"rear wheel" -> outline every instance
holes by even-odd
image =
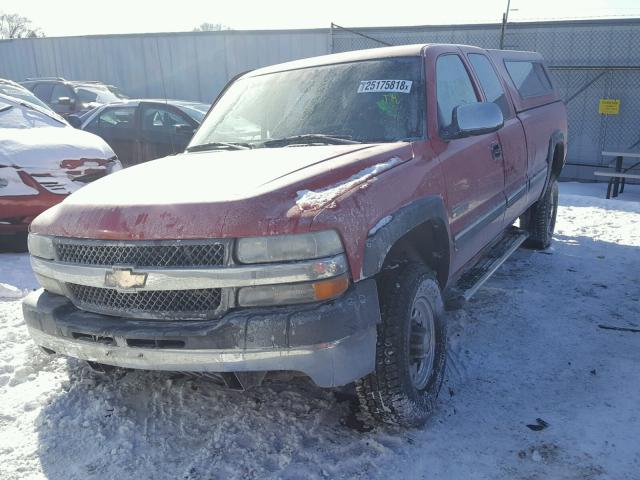
[[[551,243],[555,227],[558,203],[558,183],[556,178],[552,177],[542,197],[523,214],[520,220],[521,228],[529,233],[529,237],[525,243],[526,247],[537,249],[545,249],[549,247]]]
[[[411,263],[384,273],[380,283],[382,322],[378,328],[378,333],[375,371],[357,382],[356,389],[362,409],[367,417],[380,421],[405,426],[417,426],[424,423],[435,407],[436,400],[442,383],[446,355],[446,336],[443,318],[443,306],[439,286],[432,272],[421,264]]]

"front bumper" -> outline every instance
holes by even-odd
[[[85,360],[122,367],[156,370],[207,372],[240,372],[295,371],[308,375],[318,386],[327,387],[347,384],[373,371],[376,345],[376,326],[380,317],[375,280],[366,280],[352,286],[349,291],[337,299],[319,304],[282,307],[244,309],[232,311],[220,319],[190,321],[142,320],[91,313],[76,308],[67,298],[39,290],[26,297],[23,303],[24,316],[30,333],[36,344],[58,353]]]

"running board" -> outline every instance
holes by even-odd
[[[478,290],[498,269],[520,246],[528,237],[529,233],[512,226],[496,244],[491,247],[485,255],[480,258],[478,262],[464,273],[455,285],[448,290],[445,295],[445,304],[447,309],[455,309],[459,308],[475,294]]]

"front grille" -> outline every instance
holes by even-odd
[[[100,288],[68,283],[67,286],[72,296],[72,300],[79,306],[87,310],[114,315],[122,315],[149,318],[164,318],[168,317],[191,318],[200,318],[211,317],[220,306],[222,298],[222,289],[198,289],[186,290],[123,292],[108,288]]]
[[[222,266],[225,261],[225,244],[221,242],[211,242],[181,241],[140,243],[136,245],[105,241],[96,242],[92,241],[81,241],[59,240],[55,243],[57,259],[62,262],[86,265],[108,266],[119,265],[125,265],[139,267],[193,267]]]

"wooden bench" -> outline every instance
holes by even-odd
[[[640,179],[640,174],[634,174],[619,172],[612,172],[596,171],[593,175],[605,177],[609,177],[606,199],[612,198],[611,197],[612,190],[617,179],[620,183],[619,193],[623,193],[626,179]],[[618,192],[614,190],[614,197],[617,197]]]

